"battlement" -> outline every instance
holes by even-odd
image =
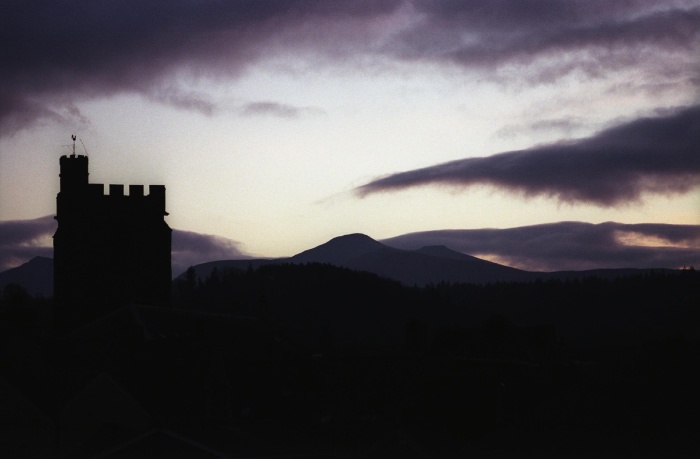
[[[85,155],[80,155],[73,154],[69,155],[62,155],[60,158],[59,162],[62,167],[66,164],[73,163],[83,163],[83,161],[86,165],[88,161],[88,157]]]
[[[109,184],[107,193],[105,193],[105,184],[88,183],[88,157],[81,155],[64,156],[60,157],[60,192],[58,196],[59,215],[74,212],[92,212],[100,214],[112,213],[126,216],[133,213],[157,215],[161,216],[168,215],[165,209],[165,185],[148,185],[148,194],[144,194],[145,185],[128,185],[128,194],[125,194],[125,185],[119,184]]]
[[[145,186],[143,185],[128,185],[128,194],[125,194],[125,185],[121,184],[109,184],[106,194],[105,191],[105,184],[89,183],[88,185],[86,194],[93,196],[103,196],[120,197],[136,199],[141,198],[156,197],[165,196],[165,185],[148,185],[149,189],[149,194],[144,194]]]

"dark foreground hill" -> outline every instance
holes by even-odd
[[[672,335],[691,340],[700,339],[700,309],[692,307],[696,300],[700,305],[700,285],[692,285],[699,275],[694,271],[651,271],[614,279],[599,278],[538,280],[527,282],[501,282],[488,284],[442,283],[420,288],[405,286],[398,282],[372,273],[318,263],[275,263],[258,267],[215,269],[203,281],[191,276],[175,280],[174,297],[176,307],[270,318],[281,323],[300,339],[310,338],[312,348],[324,333],[343,346],[377,345],[391,351],[401,347],[407,328],[422,327],[424,333],[432,334],[440,328],[467,328],[482,325],[495,316],[502,316],[518,326],[552,326],[566,341],[580,345],[628,345]]]
[[[72,331],[51,330],[49,301],[2,293],[0,312],[0,457],[331,457],[336,458],[423,457],[698,457],[697,416],[700,404],[695,375],[700,372],[700,278],[696,271],[656,272],[615,279],[579,279],[479,284],[442,283],[417,289],[375,274],[309,261],[213,270],[203,280],[189,274],[174,283],[174,308],[130,305]]]
[[[652,272],[614,279],[597,278],[485,284],[440,284],[423,288],[408,287],[376,275],[319,263],[282,263],[253,268],[216,270],[200,283],[194,277],[176,282],[180,308],[220,314],[226,311],[258,318],[285,348],[312,359],[296,377],[278,375],[278,398],[319,419],[304,425],[322,427],[314,433],[358,446],[362,457],[385,447],[379,458],[404,447],[403,455],[422,457],[511,457],[524,454],[533,457],[662,457],[670,452],[677,457],[689,457],[698,452],[695,411],[700,405],[692,375],[699,371],[700,335],[700,274],[694,271]],[[301,409],[299,394],[305,394]]]

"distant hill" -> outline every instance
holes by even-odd
[[[381,276],[397,280],[406,285],[414,285],[422,286],[443,281],[453,282],[480,283],[503,281],[518,281],[530,279],[530,274],[524,271],[490,262],[453,251],[445,247],[426,247],[416,250],[403,250],[390,247],[361,234],[353,234],[335,238],[324,244],[291,257],[290,261],[295,263],[310,262],[329,263],[357,270],[372,272]]]
[[[603,269],[582,271],[532,272],[517,269],[481,259],[452,250],[444,246],[428,246],[415,250],[404,250],[391,247],[363,234],[356,233],[334,238],[325,243],[290,257],[273,259],[245,259],[212,261],[194,266],[197,277],[205,280],[215,268],[221,270],[232,268],[243,270],[273,264],[290,263],[294,264],[315,263],[324,263],[359,271],[365,271],[390,279],[396,280],[407,286],[421,286],[443,282],[480,284],[499,282],[513,282],[556,279],[568,279],[594,277],[609,279],[652,271],[647,269]],[[44,257],[36,257],[22,265],[0,273],[0,289],[10,283],[20,284],[32,295],[49,297],[53,295],[53,259]],[[185,273],[180,273],[175,279],[184,277]]]
[[[414,250],[404,250],[391,247],[379,242],[364,234],[351,234],[334,238],[325,243],[288,258],[214,261],[194,266],[197,276],[202,279],[207,278],[215,267],[219,270],[228,268],[245,269],[249,267],[256,268],[264,265],[286,263],[325,263],[360,271],[367,271],[390,279],[397,280],[407,286],[423,286],[440,282],[467,283],[519,282],[524,281],[596,277],[609,279],[637,274],[650,270],[629,269],[603,269],[583,271],[541,272],[530,272],[498,264],[452,250],[444,246],[429,246]]]
[[[287,258],[243,260],[223,260],[201,264],[194,267],[198,278],[207,278],[214,268],[220,270],[228,268],[244,269],[270,264],[291,263],[295,264],[312,263],[325,263],[360,271],[365,271],[398,281],[405,285],[414,285],[421,286],[442,281],[472,283],[482,283],[502,281],[525,281],[533,278],[531,273],[484,260],[450,250],[446,247],[426,247],[416,250],[403,250],[390,247],[377,241],[366,235],[357,233],[334,238],[326,243]]]
[[[310,262],[327,263],[337,265],[345,265],[354,263],[368,255],[388,249],[389,247],[379,242],[364,234],[356,233],[334,238],[327,242],[314,248],[304,251],[291,257],[290,261],[297,263],[306,263]]]
[[[20,285],[31,295],[49,297],[53,296],[53,259],[45,257],[35,257],[22,265],[0,272],[0,292],[7,285],[12,283]]]

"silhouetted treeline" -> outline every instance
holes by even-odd
[[[53,332],[53,323],[52,300],[41,297],[35,297],[31,295],[21,286],[17,284],[7,284],[0,294],[0,350],[10,342],[15,341],[30,344],[34,347],[43,345],[48,340],[52,338]]]
[[[428,288],[436,295],[460,307],[462,314],[467,314],[471,322],[483,320],[495,313],[503,315],[519,325],[527,325],[548,323],[556,326],[557,331],[573,343],[584,345],[622,345],[637,344],[648,339],[664,339],[668,337],[685,337],[689,339],[700,339],[700,331],[696,325],[700,319],[700,273],[692,269],[675,271],[650,271],[642,274],[611,279],[590,278],[580,279],[539,281],[522,283],[498,283],[485,285],[465,284],[439,284]]]
[[[496,316],[502,316],[518,327],[549,325],[568,343],[583,346],[635,345],[646,341],[672,338],[699,339],[700,334],[696,325],[700,320],[700,275],[694,269],[675,271],[649,271],[642,274],[612,279],[592,278],[484,284],[465,284],[443,283],[422,288],[409,288],[375,275],[322,264],[268,265],[258,269],[214,271],[204,280],[197,279],[193,269],[188,271],[187,279],[175,282],[175,307],[240,314],[271,319],[294,327],[343,328],[345,332],[375,336],[380,328],[394,339],[405,338],[411,328],[414,333],[457,328],[482,327]]]
[[[295,396],[281,397],[277,404],[307,415],[307,431],[324,437],[354,457],[385,447],[384,455],[395,453],[432,457],[460,457],[472,454],[500,457],[526,453],[544,457],[595,457],[601,453],[617,457],[690,456],[698,450],[695,436],[700,397],[694,387],[700,364],[700,274],[693,270],[652,272],[616,279],[593,278],[479,285],[443,283],[422,288],[408,288],[375,276],[321,264],[268,266],[255,270],[216,272],[200,282],[191,271],[189,282],[176,283],[178,307],[229,309],[263,318],[292,342],[303,342],[301,352],[319,352],[319,360],[306,360],[296,377],[286,380]],[[376,323],[389,332],[385,336],[374,333]],[[310,333],[314,324],[326,332]],[[302,393],[307,403],[298,404]]]
[[[431,303],[423,290],[404,288],[399,282],[385,279],[371,273],[359,272],[324,264],[312,263],[303,265],[292,264],[268,265],[255,269],[240,270],[230,269],[221,272],[216,269],[205,280],[197,280],[192,269],[187,272],[184,280],[175,282],[174,307],[250,316],[266,321],[281,332],[289,334],[294,342],[312,346],[312,350],[319,350],[316,345],[320,342],[326,351],[337,344],[346,347],[371,345],[394,350],[402,344],[406,323],[427,311]]]
[[[404,299],[408,297],[406,291],[398,282],[387,280],[371,273],[359,272],[326,264],[311,263],[303,265],[293,264],[265,265],[255,269],[250,268],[246,270],[228,269],[219,271],[216,267],[207,278],[203,280],[197,278],[192,267],[187,271],[184,280],[176,281],[175,307],[180,307],[211,310],[223,310],[245,314],[254,314],[264,309],[266,303],[286,303],[294,301],[317,304],[333,301],[348,303],[361,299],[375,301],[398,299],[396,295],[403,295]]]

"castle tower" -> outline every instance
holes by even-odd
[[[104,185],[88,183],[88,156],[73,155],[60,157],[60,190],[57,196],[57,215],[58,227],[54,237],[54,300],[59,314],[81,322],[99,317],[121,306],[131,303],[170,306],[171,288],[171,230],[165,221],[165,187],[161,185],[149,185],[149,193],[144,195],[144,185],[129,185],[129,195],[124,194],[124,185],[109,185],[109,194],[104,194]]]

